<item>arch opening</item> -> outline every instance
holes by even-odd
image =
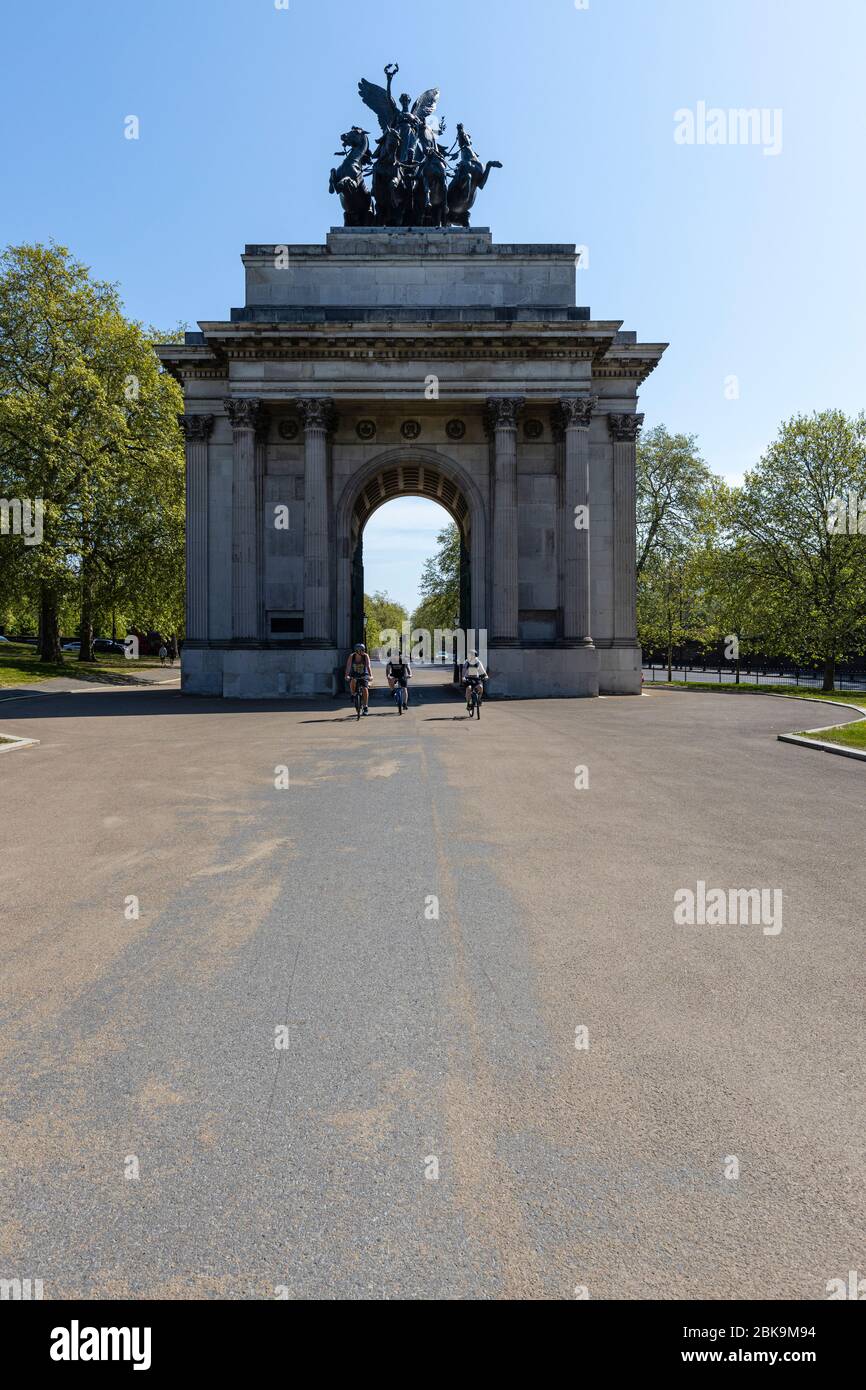
[[[438,503],[457,526],[460,540],[460,567],[458,627],[467,631],[483,629],[486,597],[485,512],[477,484],[458,466],[429,452],[399,450],[372,461],[363,475],[347,484],[338,514],[339,561],[337,591],[337,629],[340,648],[347,649],[357,641],[363,641],[364,569],[363,530],[373,514],[392,499],[417,497]]]

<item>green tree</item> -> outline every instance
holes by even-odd
[[[788,420],[754,469],[747,473],[742,487],[734,491],[731,502],[732,529],[739,538],[750,541],[755,575],[760,581],[768,623],[788,654],[800,660],[817,660],[823,665],[825,690],[834,689],[836,662],[862,649],[866,639],[866,537],[857,528],[856,509],[866,507],[866,415],[849,418],[842,411],[829,410]],[[854,526],[839,525],[839,510],[854,498]]]
[[[42,660],[59,661],[59,615],[73,595],[80,609],[81,660],[91,660],[94,615],[98,608],[150,586],[154,595],[177,594],[182,561],[182,448],[174,417],[183,406],[179,387],[160,369],[152,352],[152,335],[124,318],[115,286],[98,281],[65,248],[51,245],[9,247],[0,258],[0,489],[1,495],[44,499],[43,541],[26,554],[24,589],[39,601]]]
[[[433,632],[437,629],[450,630],[459,625],[460,603],[460,532],[455,523],[449,523],[437,536],[438,553],[426,560],[419,583],[420,603],[412,616],[412,627]]]
[[[695,593],[700,601],[706,647],[724,647],[727,660],[735,662],[736,683],[740,682],[741,659],[758,651],[779,650],[772,620],[772,601],[761,576],[759,559],[751,540],[736,536],[732,528],[734,490],[717,478],[701,504],[691,564]]]
[[[658,425],[641,437],[637,450],[637,573],[639,577],[655,551],[677,545],[696,527],[713,480],[712,474],[699,454],[694,436],[670,433],[664,425]]]
[[[671,682],[674,650],[691,639],[705,645],[709,635],[700,576],[698,547],[684,543],[672,543],[655,547],[644,566],[638,593],[638,633],[641,646],[665,651],[669,682]]]
[[[364,595],[364,604],[366,645],[371,657],[375,656],[383,645],[387,644],[388,639],[382,636],[390,630],[400,635],[403,623],[408,621],[408,611],[400,604],[390,599],[386,592],[378,591],[372,595]]]

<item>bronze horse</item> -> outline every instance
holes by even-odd
[[[341,164],[331,170],[329,192],[339,195],[344,214],[344,226],[370,226],[374,221],[371,194],[364,181],[364,167],[372,162],[369,147],[368,133],[355,125],[341,136],[343,150],[337,153],[345,156]]]
[[[411,201],[412,189],[411,181],[407,177],[406,168],[398,158],[400,133],[391,126],[379,140],[372,176],[372,189],[376,210],[375,223],[381,226],[403,226],[408,203]]]
[[[421,202],[423,224],[444,228],[448,223],[448,196],[446,179],[447,169],[446,157],[437,147],[431,147],[427,152],[424,160],[420,165],[418,173],[418,184],[423,191],[423,198]]]
[[[448,222],[463,227],[469,227],[469,216],[478,191],[485,188],[491,169],[503,167],[500,161],[489,161],[483,167],[472,146],[471,137],[464,129],[462,124],[457,125],[459,152],[454,176],[448,188]]]

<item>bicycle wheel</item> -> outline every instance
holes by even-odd
[[[356,714],[356,719],[360,720],[363,702],[360,687],[356,687],[354,699]]]

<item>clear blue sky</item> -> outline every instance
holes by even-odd
[[[578,302],[671,349],[641,395],[647,422],[697,434],[709,465],[734,479],[754,462],[783,419],[796,411],[835,406],[856,412],[863,403],[860,327],[866,307],[863,81],[866,2],[854,0],[591,0],[586,10],[567,0],[448,0],[433,5],[388,0],[294,0],[282,11],[270,0],[49,0],[3,7],[4,79],[0,89],[3,190],[0,242],[57,239],[102,276],[119,283],[129,314],[162,326],[224,316],[242,297],[241,249],[246,242],[318,241],[340,216],[326,181],[341,130],[367,116],[355,90],[360,76],[379,81],[385,62],[399,61],[398,91],[439,85],[449,131],[464,120],[482,157],[503,160],[477,205],[476,219],[502,241],[571,241],[589,246],[590,269],[578,276]],[[699,104],[724,108],[755,107],[782,110],[782,153],[768,158],[759,145],[677,145],[673,112]],[[389,587],[410,603],[421,554]],[[123,138],[128,114],[140,118],[140,140]],[[738,377],[739,399],[726,399],[725,378]]]

